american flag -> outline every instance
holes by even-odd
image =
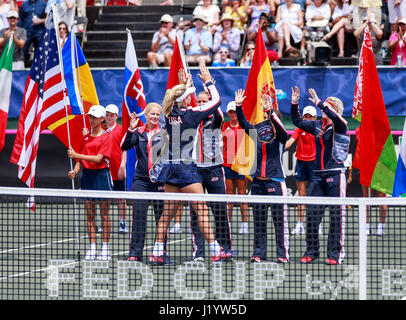
[[[45,29],[34,57],[34,60],[27,78],[16,137],[10,161],[18,165],[18,177],[30,188],[34,187],[35,170],[40,132],[59,119],[66,115],[63,90],[63,86],[59,61],[57,42],[52,9],[45,23]],[[68,108],[70,109],[68,100],[66,100]]]

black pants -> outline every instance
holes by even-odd
[[[223,202],[210,202],[206,204],[211,208],[213,213],[216,227],[215,230],[215,237],[219,244],[227,251],[231,251],[231,237],[227,204],[224,200]],[[198,168],[202,181],[203,188],[210,194],[226,194],[224,169],[221,165],[219,166],[203,168]],[[193,244],[193,257],[204,257],[205,253],[205,240],[199,228],[197,216],[192,207],[190,213],[190,227]]]
[[[139,200],[134,200],[133,205],[132,226],[130,243],[129,256],[137,257],[141,262],[143,259],[143,251],[145,240],[148,209],[149,205],[153,205],[156,224],[157,224],[163,212],[164,202],[163,200],[152,200],[143,199]],[[160,183],[153,183],[148,179],[137,179],[133,181],[132,191],[137,192],[164,192],[164,185]],[[166,236],[164,243],[166,249],[167,238]]]

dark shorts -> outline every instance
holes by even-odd
[[[187,164],[181,163],[169,163],[164,165],[160,174],[158,181],[165,184],[169,184],[177,186],[183,188],[189,185],[196,183],[202,183],[197,166],[193,163]]]
[[[245,178],[245,176],[240,174],[239,173],[234,171],[229,167],[224,166],[225,176],[226,179],[237,180],[244,180]]]
[[[295,169],[295,173],[294,176],[296,181],[309,181],[312,179],[313,175],[312,166],[313,168],[313,161],[307,161],[297,160]]]
[[[81,190],[100,190],[113,191],[113,185],[111,176],[110,172],[108,168],[100,169],[94,169],[88,170],[90,169],[83,168],[80,182]]]
[[[124,179],[122,180],[113,180],[113,190],[116,191],[126,191],[126,180]]]

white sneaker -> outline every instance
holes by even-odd
[[[384,225],[383,223],[379,223],[378,226],[376,233],[377,236],[384,236],[385,232],[384,229]]]
[[[95,260],[97,256],[97,253],[95,248],[92,248],[88,249],[84,258],[84,260]]]
[[[292,231],[291,233],[294,235],[301,234],[305,234],[304,228],[302,223],[297,223],[295,227]]]
[[[175,224],[169,231],[169,233],[175,234],[179,234],[182,233],[182,229],[180,225],[179,224]]]
[[[107,248],[103,248],[100,252],[100,254],[98,256],[98,260],[105,261],[109,261],[111,258],[110,250]]]
[[[248,223],[242,223],[240,227],[239,234],[248,234],[249,232],[248,227]]]
[[[369,236],[370,234],[370,226],[371,225],[367,224],[366,228],[365,232],[366,230],[366,235]]]
[[[319,235],[323,235],[323,229],[321,223],[319,226],[319,232],[318,230]]]

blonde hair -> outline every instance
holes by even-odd
[[[169,115],[172,110],[174,103],[175,99],[179,97],[184,94],[187,88],[185,84],[178,84],[172,88],[167,90],[163,101],[163,112],[166,117]]]
[[[342,116],[344,108],[343,103],[339,98],[335,97],[329,97],[325,100],[327,101],[335,106],[337,110],[337,113],[341,116]]]
[[[153,103],[148,103],[146,107],[145,106],[144,114],[146,114],[150,112],[152,108],[158,108],[159,110],[160,115],[162,113],[162,109],[161,105],[157,104],[159,103],[151,102]]]

